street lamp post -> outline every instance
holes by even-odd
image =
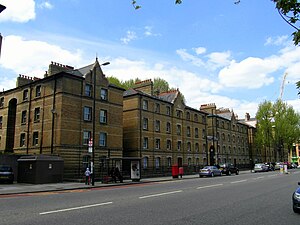
[[[92,111],[93,117],[92,130],[93,134],[92,137],[92,154],[91,171],[91,183],[93,187],[94,185],[95,181],[94,160],[95,162],[95,130],[96,130],[95,126],[96,126],[95,122],[96,116],[95,117],[96,111],[96,74],[95,67],[90,71],[93,78],[93,113]],[[106,62],[100,65],[101,66],[105,66],[110,64],[110,62]],[[96,61],[98,60],[97,58]]]

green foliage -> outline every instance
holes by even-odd
[[[139,78],[134,78],[136,79],[131,79],[127,81],[122,82],[123,84],[125,89],[127,90],[133,87],[135,83],[141,81]]]
[[[276,152],[279,149],[284,147],[290,149],[293,145],[293,143],[299,142],[300,138],[300,114],[296,113],[293,108],[280,100],[278,100],[273,104],[269,101],[265,101],[259,105],[258,110],[256,116],[257,122],[256,143],[259,147],[264,148],[271,146],[271,148],[275,148]]]
[[[271,129],[271,125],[272,109],[272,103],[269,101],[264,101],[263,103],[259,104],[258,110],[256,115],[257,123],[257,127],[256,136],[255,141],[256,139],[256,145],[261,147],[266,146],[268,146],[270,143],[269,133]]]
[[[127,81],[121,81],[117,78],[112,76],[107,78],[109,82],[110,83],[123,88],[126,90],[127,90],[133,87],[133,85],[137,82],[141,80],[139,78],[133,79],[135,80],[131,79]]]
[[[139,78],[132,79],[125,81],[121,81],[117,78],[112,76],[107,78],[109,82],[110,83],[123,88],[126,90],[133,88],[134,84],[141,81]],[[177,90],[174,88],[170,88],[168,82],[165,80],[161,78],[154,78],[153,85],[154,92],[155,91],[159,91],[160,93],[169,91],[173,90]],[[179,94],[182,96],[180,96],[183,100],[184,104],[185,102],[185,98],[183,94],[181,93]]]
[[[300,95],[300,82],[299,80],[296,84],[298,91],[298,95]]]
[[[113,84],[117,86],[122,87],[124,88],[122,83],[120,82],[118,78],[111,76],[112,77],[108,77],[108,79],[109,83]]]
[[[132,4],[134,8],[135,10],[136,8],[136,10],[141,8],[141,6],[136,4],[138,3],[134,0],[132,0]]]
[[[297,30],[291,34],[293,35],[293,40],[295,45],[298,45],[300,41],[300,31],[298,26],[297,28],[297,24],[299,21],[300,7],[300,3],[296,0],[272,0],[275,4],[278,11],[281,17],[291,26],[295,29]]]
[[[155,78],[153,83],[154,89],[155,90],[159,90],[159,92],[165,92],[170,90],[168,82],[163,79],[159,78]]]

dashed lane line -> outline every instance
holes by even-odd
[[[245,182],[248,180],[244,179],[246,180],[241,180],[230,182],[232,184]]]
[[[140,196],[139,199],[143,199],[148,198],[161,196],[166,195],[174,194],[178,193],[183,192],[182,190],[178,190],[178,191],[167,192],[155,194],[143,196]]]
[[[214,184],[216,185],[211,185],[198,187],[195,189],[200,189],[209,188],[221,186],[224,184]]]
[[[76,207],[70,208],[68,208],[56,210],[44,212],[39,213],[39,215],[43,215],[56,213],[70,211],[83,209],[88,208],[101,206],[106,205],[112,204],[114,202],[104,202],[106,203],[101,203],[88,205]]]

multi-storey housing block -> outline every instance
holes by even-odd
[[[209,113],[207,117],[208,147],[208,164],[212,165],[216,164],[227,163],[232,163],[236,165],[241,168],[248,167],[251,162],[250,157],[248,125],[242,122],[240,122],[234,113],[228,109],[224,108],[217,109],[215,104],[213,103],[211,104],[205,104],[201,105],[200,110]]]
[[[207,113],[192,108],[185,105],[183,98],[178,89],[162,93],[153,90],[153,83],[150,79],[135,84],[134,88],[124,92],[124,110],[123,115],[124,137],[124,156],[129,157],[137,157],[141,158],[141,164],[142,174],[146,177],[148,173],[155,174],[168,174],[171,170],[172,165],[177,164],[179,167],[184,166],[186,170],[194,170],[198,167],[206,164],[207,158],[206,129],[206,117]]]
[[[41,154],[50,155],[60,155],[64,160],[64,178],[81,178],[86,167],[90,166],[92,155],[95,162],[95,176],[105,165],[103,159],[112,158],[121,158],[123,150],[123,89],[109,83],[102,70],[97,58],[95,63],[79,69],[55,63],[51,63],[48,70],[43,79],[33,78],[27,76],[21,75],[17,78],[17,87],[0,93],[0,151],[6,153],[11,153],[23,155]],[[94,151],[94,156],[88,150],[88,145],[93,143]]]

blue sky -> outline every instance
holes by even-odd
[[[78,68],[93,63],[97,55],[101,62],[110,61],[110,65],[102,68],[106,76],[114,76],[122,80],[137,78],[146,79],[163,78],[173,87],[178,88],[184,94],[188,106],[198,109],[201,104],[216,103],[217,108],[230,108],[242,119],[247,111],[254,118],[258,104],[266,100],[275,101],[279,96],[284,73],[287,73],[282,99],[292,106],[296,111],[300,112],[300,103],[295,83],[300,80],[300,48],[293,45],[291,34],[294,30],[281,19],[271,0],[242,0],[240,4],[234,4],[234,0],[184,0],[182,5],[175,5],[173,0],[138,0],[138,4],[143,7],[135,11],[129,0],[0,0],[0,3],[8,7],[0,15],[0,31],[3,37],[2,50],[0,61],[0,90],[14,88],[16,79],[19,74],[42,78],[51,61]]]

